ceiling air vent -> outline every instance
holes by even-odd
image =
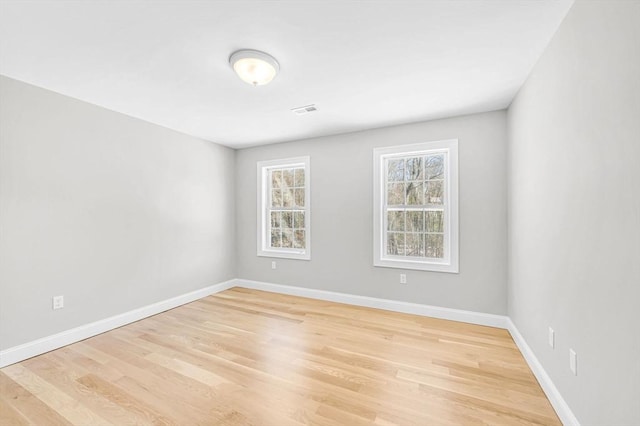
[[[295,108],[294,107],[291,111],[295,113],[297,115],[302,115],[317,111],[317,108],[314,103],[309,105]]]

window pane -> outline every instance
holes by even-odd
[[[303,230],[296,230],[294,233],[294,248],[305,248],[305,231]]]
[[[387,201],[387,205],[404,205],[404,183],[392,183],[388,184]]]
[[[272,197],[271,199],[272,203],[272,207],[278,207],[282,206],[282,191],[279,189],[276,189],[272,190]]]
[[[409,232],[424,232],[424,211],[406,211],[406,230]]]
[[[285,207],[293,207],[294,203],[294,196],[293,189],[283,189],[282,192],[282,205]]]
[[[273,189],[277,189],[281,187],[282,179],[282,171],[280,170],[272,170],[271,173],[271,186]]]
[[[444,199],[443,196],[443,181],[427,181],[426,184],[426,204],[443,204]]]
[[[406,182],[406,205],[420,205],[424,204],[424,190],[422,182]]]
[[[305,177],[304,168],[296,168],[294,174],[295,174],[295,178],[294,183],[296,187],[304,187],[305,185]]]
[[[388,181],[404,181],[404,159],[392,159],[388,161]]]
[[[289,211],[283,211],[282,213],[281,226],[283,228],[293,228],[293,212]]]
[[[274,228],[279,228],[281,225],[281,216],[280,212],[271,212],[271,227]]]
[[[281,230],[272,228],[271,231],[271,247],[281,247]]]
[[[404,255],[404,233],[387,233],[387,254],[392,255]]]
[[[305,212],[294,212],[294,228],[305,228]]]
[[[444,179],[444,157],[443,153],[438,155],[432,155],[426,157],[426,171],[427,179]]]
[[[406,256],[423,257],[425,256],[425,251],[424,247],[425,235],[421,233],[407,233],[405,237],[406,247]]]
[[[427,254],[426,252],[427,257],[436,258],[444,258],[444,246],[443,241],[444,239],[442,234],[427,234],[426,244]]]
[[[442,211],[427,211],[426,214],[426,232],[444,232],[443,213]]]
[[[283,180],[285,187],[294,187],[294,169],[284,169],[283,172]]]
[[[294,195],[295,201],[295,205],[299,207],[304,207],[305,201],[305,189],[303,188],[298,188],[294,190],[295,196]]]
[[[387,229],[391,231],[404,231],[405,227],[404,218],[404,211],[388,211],[388,220]]]
[[[405,168],[405,180],[409,181],[420,180],[424,180],[423,175],[423,157],[415,157],[406,159]]]
[[[293,231],[290,229],[283,229],[282,232],[282,247],[289,248],[293,247]]]

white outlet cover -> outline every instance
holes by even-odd
[[[400,282],[401,284],[405,284],[407,283],[406,274],[400,274]]]
[[[555,333],[553,329],[554,328],[549,327],[548,332],[548,342],[550,347],[553,348],[555,347]]]
[[[271,267],[272,269],[276,269],[276,262],[274,261],[271,262]]]
[[[52,300],[52,309],[56,310],[64,307],[64,296],[54,296]]]
[[[572,349],[570,349],[569,352],[569,356],[570,370],[574,373],[572,374],[577,375],[577,356],[576,352]]]

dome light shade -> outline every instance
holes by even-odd
[[[234,52],[229,58],[229,62],[234,70],[243,81],[255,86],[268,84],[277,74],[280,68],[276,59],[266,53],[260,51],[247,49]]]

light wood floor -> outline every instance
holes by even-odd
[[[517,348],[505,330],[244,289],[234,288],[69,346],[1,369],[0,374],[0,424],[79,425],[175,424],[180,425],[266,425],[280,426],[304,424],[353,426],[373,425],[561,424]]]

